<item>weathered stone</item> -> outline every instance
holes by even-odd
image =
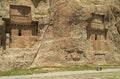
[[[12,43],[9,48],[6,49],[4,54],[1,51],[0,58],[0,68],[1,70],[14,68],[25,68],[29,67],[46,66],[77,65],[100,64],[116,64],[120,63],[120,32],[119,34],[120,28],[119,22],[120,16],[120,11],[119,6],[120,8],[119,2],[116,0],[44,0],[13,0],[9,0],[12,2],[10,2],[6,0],[3,1],[1,0],[3,5],[0,8],[4,8],[3,21],[6,17],[9,18],[9,6],[5,6],[8,5],[14,5],[12,4],[18,5],[29,6],[31,9],[31,20],[38,21],[38,35],[35,37],[31,37],[29,40],[29,34],[33,31],[29,32],[25,30],[24,33],[24,37],[20,36],[16,36],[18,35],[18,30],[14,29],[10,31],[12,35],[10,35],[13,40],[9,43]],[[35,42],[31,42],[30,47],[32,48],[29,48],[29,41],[32,40]],[[5,23],[9,22],[7,19]],[[28,29],[33,29],[30,27],[28,27]],[[20,39],[17,41],[15,40]],[[19,46],[22,45],[22,49],[21,46]]]

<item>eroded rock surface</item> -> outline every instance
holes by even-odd
[[[0,55],[1,55],[0,59],[1,69],[3,69],[3,67],[8,68],[23,68],[28,67],[47,66],[51,66],[72,65],[77,65],[98,64],[98,65],[105,64],[116,64],[120,63],[120,27],[119,23],[120,17],[120,5],[118,1],[116,0],[51,0],[47,0],[43,1],[41,0],[36,3],[37,0],[28,1],[24,2],[23,0],[18,1],[16,0],[16,2],[11,2],[11,4],[31,5],[32,11],[32,18],[35,20],[39,21],[39,30],[38,41],[28,50],[18,49],[19,53],[16,53],[17,49],[12,48],[5,50],[8,52],[6,53],[1,53]],[[7,9],[5,9],[7,10],[2,12],[6,12],[6,15],[8,14]],[[5,1],[1,1],[4,2],[1,4],[6,4]],[[5,8],[4,6],[0,9],[2,9]],[[31,49],[31,54],[30,52]],[[2,63],[5,62],[7,63]]]

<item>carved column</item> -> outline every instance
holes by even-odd
[[[10,48],[10,34],[8,33],[6,33],[6,49]]]

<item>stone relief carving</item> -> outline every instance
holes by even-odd
[[[84,52],[78,49],[79,48],[74,48],[72,49],[65,49],[65,51],[67,54],[66,53],[65,60],[68,61],[80,61],[80,59],[84,56]]]

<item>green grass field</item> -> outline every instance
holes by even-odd
[[[45,73],[52,72],[65,71],[74,71],[87,70],[96,70],[96,67],[98,66],[90,66],[84,65],[86,66],[70,66],[62,67],[58,66],[60,67],[56,66],[47,66],[35,68],[25,69],[14,69],[6,71],[0,72],[0,76],[7,76],[20,75],[29,75],[34,74]],[[100,67],[104,68],[102,69],[111,69],[120,68],[120,65],[105,65]]]

